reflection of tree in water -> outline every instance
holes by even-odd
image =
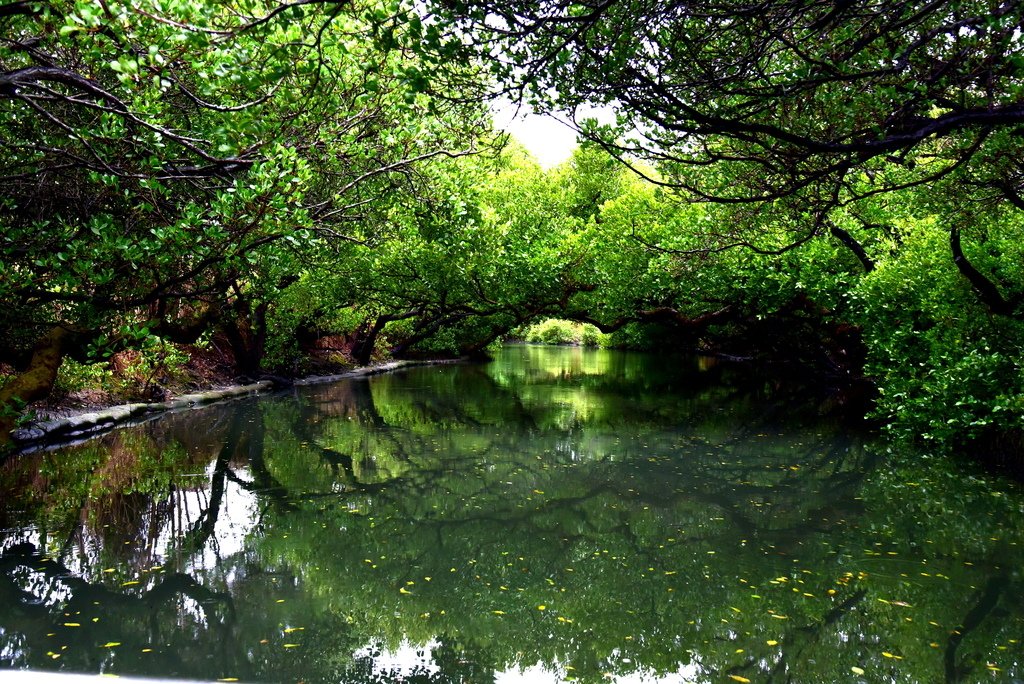
[[[985,676],[1001,645],[1019,661],[1021,648],[1008,640],[1021,629],[1020,581],[976,554],[991,553],[957,535],[966,528],[992,537],[991,494],[979,481],[962,520],[914,517],[916,529],[900,529],[902,498],[889,496],[904,482],[932,476],[921,470],[876,470],[876,456],[827,422],[790,423],[791,402],[762,397],[764,384],[723,385],[720,369],[657,374],[632,361],[617,368],[578,365],[553,372],[516,373],[516,367],[431,369],[305,389],[270,402],[231,404],[205,425],[160,423],[134,446],[136,462],[175,463],[172,472],[196,477],[122,477],[118,491],[138,487],[149,503],[118,507],[122,518],[92,514],[52,518],[50,540],[84,521],[102,530],[101,548],[128,540],[175,538],[173,544],[147,543],[146,561],[160,557],[219,597],[207,619],[181,586],[175,601],[121,612],[125,624],[160,622],[160,638],[188,655],[174,672],[209,678],[211,659],[223,675],[257,679],[324,681],[493,681],[496,672],[539,664],[587,682],[643,670],[717,681],[730,674],[755,680],[829,681],[847,677],[853,665],[890,679],[973,681]],[[232,490],[252,497],[254,509],[245,547],[217,555]],[[364,649],[371,644],[392,651],[404,644],[431,646],[432,670],[389,673]],[[87,596],[90,585],[136,595],[160,586],[156,574],[137,587],[119,588],[135,575],[104,577],[96,560],[86,582],[66,591]],[[7,606],[39,600],[40,593],[17,594],[22,565],[6,574]],[[951,508],[950,487],[933,487],[918,505]],[[51,625],[36,618],[25,644],[43,643]],[[4,634],[29,634],[30,626],[3,612]],[[39,647],[19,647],[36,667],[52,666]],[[121,672],[145,672],[143,661],[120,660]],[[1004,524],[1009,531],[1021,522],[1008,503]],[[934,537],[944,550],[916,546]],[[215,437],[209,446],[198,441],[201,429]],[[637,387],[630,375],[649,378]]]

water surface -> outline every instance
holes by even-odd
[[[0,668],[279,682],[449,682],[1014,681],[1024,677],[1024,595],[1021,576],[1024,494],[1019,486],[925,454],[896,454],[836,421],[818,416],[818,406],[706,361],[582,349],[512,346],[492,364],[425,367],[177,414],[68,449],[13,458],[0,465]]]

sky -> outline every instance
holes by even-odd
[[[506,131],[522,143],[546,170],[568,159],[577,145],[575,131],[555,117],[535,114],[525,106],[518,109],[509,102],[492,105],[495,125],[497,129]],[[601,121],[614,120],[610,109],[594,108],[586,111],[586,115],[594,117]]]
[[[504,130],[509,133],[527,148],[544,169],[548,169],[568,159],[577,145],[575,131],[552,117],[532,113],[515,115],[515,108],[509,105],[494,109],[494,119],[496,128]]]

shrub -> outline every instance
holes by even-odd
[[[560,319],[548,319],[527,329],[524,336],[527,342],[538,344],[596,346],[605,346],[609,337],[600,332],[595,326],[588,324],[582,324]]]

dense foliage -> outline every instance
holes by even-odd
[[[783,372],[832,387],[837,401],[863,407],[875,383],[878,415],[895,433],[953,446],[982,439],[997,449],[1017,445],[1024,429],[1022,195],[1021,6],[1011,2],[688,3],[684,6],[629,0],[584,4],[552,0],[524,6],[485,2],[385,3],[377,2],[79,2],[53,0],[0,5],[0,379],[0,441],[29,402],[45,397],[57,381],[76,387],[112,355],[132,351],[130,378],[157,385],[198,349],[214,349],[236,377],[302,375],[324,359],[362,364],[384,356],[479,355],[505,334],[551,317],[597,326],[605,344],[695,350],[783,365]],[[618,111],[616,125],[576,122],[591,143],[561,167],[544,172],[524,151],[491,132],[485,95],[498,89],[546,110],[576,110],[598,102]],[[549,341],[568,340],[554,326]]]

